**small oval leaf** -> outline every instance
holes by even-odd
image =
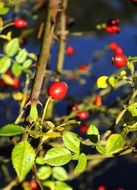
[[[63,147],[56,147],[58,148],[53,148],[49,150],[46,154],[44,158],[47,164],[54,166],[59,166],[67,164],[71,159],[71,152],[67,149]]]
[[[78,161],[78,163],[75,169],[75,172],[76,174],[81,173],[86,169],[87,163],[87,158],[85,154],[83,153],[82,152],[79,156]]]
[[[113,134],[108,138],[106,146],[106,155],[111,155],[120,151],[120,149],[121,151],[123,147],[125,142],[121,134]]]
[[[11,59],[9,57],[5,56],[1,58],[0,59],[0,74],[5,73],[9,68],[11,64]]]
[[[19,52],[15,59],[16,59],[17,63],[22,63],[26,60],[27,56],[27,51],[24,49],[23,49],[20,51]]]
[[[62,167],[54,167],[52,171],[53,175],[54,178],[60,181],[65,181],[69,178],[68,177],[66,170]]]
[[[8,42],[5,47],[5,52],[7,55],[12,57],[13,56],[18,52],[19,48],[19,39],[17,38],[12,39],[10,42]]]
[[[0,136],[12,136],[21,134],[25,132],[25,129],[21,126],[13,124],[8,124],[4,126],[5,127],[0,128]]]
[[[102,76],[98,78],[97,81],[97,87],[100,88],[107,88],[108,86],[107,81],[108,77],[106,76]]]
[[[78,153],[80,152],[80,140],[75,133],[69,132],[65,132],[63,135],[63,141],[66,147],[73,152]]]

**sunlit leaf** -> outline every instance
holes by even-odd
[[[107,88],[108,86],[107,81],[108,77],[106,76],[102,76],[98,78],[97,81],[97,87],[100,88]]]
[[[0,136],[12,136],[21,134],[25,132],[25,129],[21,126],[13,124],[8,124],[6,125],[1,128],[0,129]]]
[[[127,108],[129,112],[130,112],[133,117],[136,117],[137,115],[137,102],[130,104]]]
[[[63,141],[66,147],[73,152],[78,153],[80,152],[80,140],[75,133],[69,132],[65,132],[63,135]]]
[[[13,56],[18,52],[19,48],[19,39],[17,38],[12,39],[10,42],[8,42],[5,47],[5,52],[7,55],[12,57]]]
[[[39,168],[37,172],[37,175],[40,180],[44,180],[49,178],[52,172],[52,170],[50,166],[43,166]]]
[[[56,184],[56,188],[54,189],[59,190],[73,190],[69,185],[64,182],[58,181],[56,181],[55,184]]]
[[[125,142],[121,134],[113,134],[108,138],[106,146],[106,153],[107,155],[111,155],[120,151],[120,149],[121,151],[123,147]]]
[[[31,169],[34,163],[35,157],[35,152],[32,146],[26,141],[21,141],[23,142],[18,143],[14,148],[12,152],[12,161],[13,167],[14,167],[19,179],[19,181],[22,181],[25,177],[27,174]]]
[[[52,174],[55,179],[61,181],[65,181],[69,178],[68,177],[66,170],[62,167],[54,167],[52,170]]]
[[[81,153],[78,158],[78,163],[75,169],[75,173],[81,173],[86,169],[87,163],[87,158],[85,154],[83,153]]]
[[[67,148],[61,147],[55,147],[57,148],[53,148],[49,150],[46,154],[44,158],[47,164],[54,166],[59,166],[67,164],[71,159],[71,153]]]
[[[15,59],[16,59],[17,63],[22,63],[26,60],[27,56],[27,51],[25,49],[21,49],[23,50],[20,50]]]
[[[5,73],[9,68],[11,64],[11,59],[7,56],[3,56],[5,57],[0,58],[0,74]]]

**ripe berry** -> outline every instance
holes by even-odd
[[[120,21],[119,19],[110,19],[107,21],[107,25],[114,26],[115,25],[119,25]]]
[[[50,87],[48,89],[48,94],[51,98],[52,96],[52,99],[58,100],[62,99],[66,96],[68,88],[67,84],[64,82],[56,82],[52,83]]]
[[[102,106],[102,96],[98,95],[95,96],[94,104],[99,107],[100,106]]]
[[[119,46],[116,42],[110,42],[109,45],[109,49],[113,51],[114,51],[118,50],[116,49],[120,47]]]
[[[97,190],[106,190],[106,186],[102,185],[98,187]]]
[[[86,120],[89,116],[89,112],[87,111],[79,111],[77,115],[79,118],[79,119],[84,120]]]
[[[78,69],[80,72],[85,73],[89,71],[89,65],[87,64],[81,64]]]
[[[36,180],[32,180],[30,183],[30,186],[31,190],[38,190],[38,185]]]
[[[116,33],[120,32],[120,27],[118,26],[112,26],[113,33]]]
[[[127,57],[123,54],[116,54],[116,55],[112,57],[112,64],[116,67],[121,68],[126,66],[127,62]]]
[[[84,125],[80,127],[80,132],[82,133],[86,133],[88,129],[88,126],[86,125]]]
[[[115,54],[123,54],[124,53],[122,48],[120,47],[119,47],[115,50]]]
[[[66,48],[65,52],[67,56],[68,54],[69,56],[73,55],[75,51],[74,47],[70,46],[69,46],[67,47]]]
[[[106,32],[111,34],[114,33],[112,27],[110,26],[106,26],[104,29]]]
[[[12,86],[16,89],[18,89],[19,88],[21,83],[20,82],[19,78],[15,78],[14,77]]]
[[[27,22],[23,19],[19,18],[15,20],[14,21],[14,26],[18,28],[23,28],[27,26]]]

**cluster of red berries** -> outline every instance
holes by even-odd
[[[109,42],[109,49],[115,53],[115,54],[112,58],[112,63],[115,67],[120,68],[125,67],[126,66],[128,61],[126,56],[125,56],[122,48],[115,42],[111,42],[110,44]]]
[[[6,83],[7,82],[2,79],[0,79],[0,87],[4,88],[11,87],[15,89],[18,89],[19,88],[21,83],[19,78],[14,76],[12,72],[10,71],[8,71],[4,74],[7,75],[8,78],[9,76],[10,80],[10,84]]]
[[[95,27],[99,30],[103,29],[106,33],[113,34],[119,33],[120,31],[120,20],[116,18],[112,18],[114,19],[110,19],[105,22],[106,23],[99,24]]]
[[[107,189],[105,185],[101,185],[97,187],[97,190],[107,190]],[[126,190],[123,188],[119,188],[116,190]]]
[[[106,27],[104,29],[107,33],[111,34],[115,34],[119,32],[120,32],[120,25],[119,27],[120,22],[119,19],[109,19],[106,24]]]

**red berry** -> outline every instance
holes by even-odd
[[[38,185],[36,180],[32,180],[30,183],[30,186],[31,190],[38,190]]]
[[[23,19],[19,18],[15,20],[14,21],[14,26],[18,28],[23,28],[27,26],[27,22]]]
[[[117,19],[110,19],[108,20],[107,25],[112,25],[110,26],[114,25],[112,26],[116,25],[119,25],[120,21],[120,20],[116,18]]]
[[[120,32],[120,27],[118,26],[112,26],[113,33],[116,33]]]
[[[102,96],[98,95],[95,96],[94,104],[97,106],[102,106]]]
[[[123,54],[116,54],[116,55],[112,57],[112,64],[116,67],[121,68],[126,66],[127,62],[127,57]]]
[[[107,26],[104,28],[106,32],[112,34],[113,32],[113,30],[111,26]]]
[[[79,119],[84,120],[86,120],[89,116],[89,112],[87,111],[79,111],[77,115],[79,118]]]
[[[86,133],[88,129],[88,126],[86,125],[84,125],[80,127],[80,132],[82,133]]]
[[[74,47],[70,46],[69,46],[67,47],[66,48],[65,52],[67,56],[68,54],[69,56],[74,54],[75,51]]]
[[[15,78],[14,77],[12,86],[16,89],[18,89],[20,86],[20,82],[19,78]]]
[[[52,83],[50,87],[48,89],[48,95],[52,97],[52,99],[58,100],[62,99],[66,96],[68,88],[67,84],[64,82],[55,82],[53,83]]]
[[[97,190],[106,190],[106,186],[102,185],[98,187]]]
[[[119,45],[115,42],[110,42],[109,45],[110,50],[114,51],[118,50],[116,49],[119,48]]]
[[[87,64],[81,64],[78,69],[80,72],[84,73],[89,71],[89,65]]]
[[[115,54],[123,54],[124,53],[122,48],[120,47],[119,47],[115,50]]]

